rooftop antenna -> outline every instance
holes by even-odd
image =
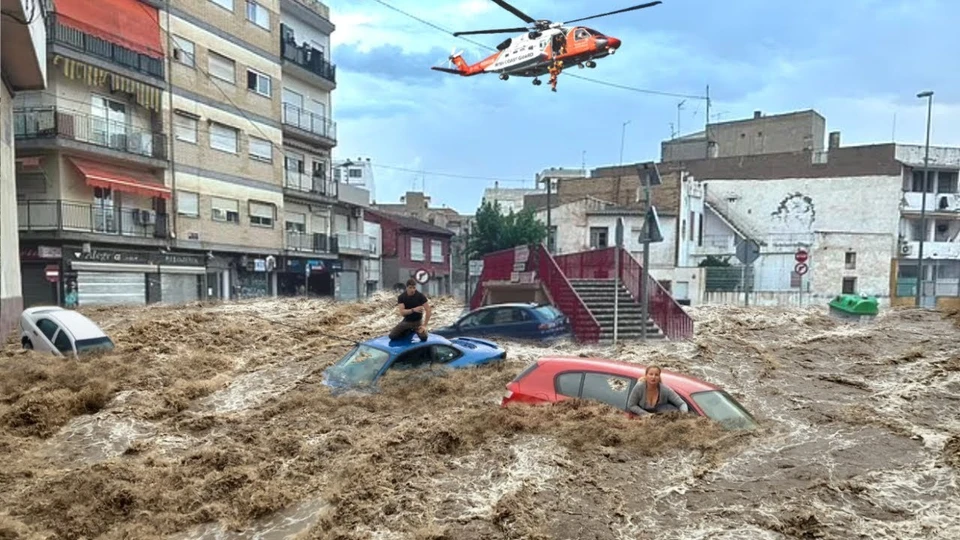
[[[586,152],[584,149],[582,152],[581,170],[583,176],[586,177],[585,156]]]
[[[679,138],[681,131],[680,127],[681,115],[681,111],[686,100],[685,99],[680,101],[677,105],[677,135]]]

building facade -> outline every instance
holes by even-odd
[[[451,241],[453,233],[441,227],[410,217],[379,210],[369,210],[365,216],[365,220],[379,225],[381,230],[383,251],[381,257],[382,287],[388,289],[402,288],[407,279],[413,277],[421,270],[425,270],[429,276],[429,281],[420,288],[428,295],[448,295],[452,293]]]
[[[353,190],[344,204],[330,172],[331,152],[336,143],[336,125],[330,119],[331,93],[335,86],[335,69],[329,59],[330,10],[314,0],[114,0],[93,4],[79,0],[58,0],[47,15],[50,43],[47,60],[52,79],[47,91],[18,94],[15,109],[17,145],[24,157],[17,170],[18,202],[28,304],[61,302],[65,298],[77,298],[80,304],[178,302],[209,298],[232,299],[304,292],[355,299],[360,289],[361,261],[378,249],[359,235],[366,192]],[[44,272],[51,264],[62,269],[60,284],[45,282]],[[338,234],[347,248],[341,260]]]
[[[0,20],[0,342],[6,338],[7,334],[15,325],[24,304],[22,288],[20,260],[21,248],[18,235],[17,172],[21,158],[17,155],[15,141],[16,126],[13,100],[22,91],[42,91],[47,86],[46,33],[46,13],[40,0],[13,0],[3,2],[4,12]]]

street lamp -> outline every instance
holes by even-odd
[[[925,219],[926,196],[929,183],[929,148],[933,91],[925,91],[916,95],[919,99],[927,98],[927,110],[926,139],[925,146],[924,169],[921,203],[921,237],[919,242],[918,255],[918,268],[917,287],[915,293],[915,307],[921,307],[922,290],[924,277],[923,256],[924,241],[927,234]]]
[[[621,146],[620,153],[620,158],[619,163],[621,167],[623,163],[624,144],[625,140],[625,132],[626,126],[632,121],[628,120],[624,122],[623,121],[622,126]]]

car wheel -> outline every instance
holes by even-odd
[[[27,338],[24,338],[22,341],[23,348],[28,350],[32,350],[33,348],[32,342]]]

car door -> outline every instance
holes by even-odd
[[[504,307],[491,310],[493,313],[490,322],[486,327],[489,335],[505,337],[520,338],[524,337],[523,326],[524,318],[521,310],[515,307]]]
[[[31,341],[35,350],[47,352],[53,352],[57,350],[54,344],[54,339],[60,329],[59,325],[51,319],[42,317],[35,320],[35,325],[39,332],[32,331]]]
[[[428,366],[432,363],[433,353],[431,346],[421,346],[410,349],[401,354],[389,365],[388,369],[397,371],[412,370]]]
[[[594,401],[598,401],[617,408],[622,411],[626,411],[627,400],[636,380],[635,378],[601,372],[567,372],[558,375],[555,379],[555,388],[558,401],[567,398],[577,398]]]
[[[57,332],[52,341],[54,346],[59,352],[65,356],[72,356],[75,354],[74,347],[74,341],[71,334],[69,332],[66,327],[60,327],[59,331]]]
[[[432,350],[433,365],[442,366],[446,366],[462,357],[463,353],[459,350],[448,345],[437,344],[430,347]]]

